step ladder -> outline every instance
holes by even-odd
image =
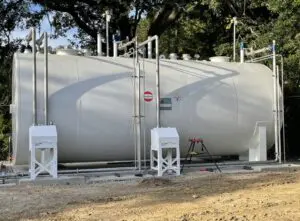
[[[190,144],[189,147],[188,152],[183,163],[181,169],[181,173],[183,170],[184,166],[188,159],[190,164],[192,160],[192,157],[199,157],[208,156],[212,162],[213,162],[217,169],[220,173],[222,172],[216,161],[214,160],[212,156],[209,152],[204,143],[203,139],[197,138],[192,138],[194,139],[189,139]],[[196,152],[195,150],[195,146],[196,144],[200,144],[200,148],[201,152]]]

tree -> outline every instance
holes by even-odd
[[[136,28],[143,15],[144,15],[150,18],[150,28],[148,31],[148,35],[161,35],[164,31],[164,30],[175,22],[183,11],[182,9],[187,5],[186,1],[180,0],[175,1],[165,0],[126,0],[122,1],[118,0],[63,0],[32,0],[32,2],[41,6],[43,14],[49,12],[54,13],[53,21],[52,24],[55,29],[55,33],[54,37],[63,36],[66,31],[78,26],[79,30],[79,34],[75,37],[80,37],[82,40],[88,36],[91,38],[87,40],[95,43],[97,34],[99,31],[105,34],[103,24],[105,24],[105,19],[103,15],[106,10],[110,10],[113,15],[110,24],[110,35],[114,34],[118,29],[120,31],[121,39],[132,38],[136,35]]]
[[[166,26],[160,37],[161,45],[160,50],[163,54],[167,54],[174,52],[181,54],[185,53],[196,54],[200,54],[201,59],[207,59],[211,56],[218,55],[232,56],[232,29],[227,27],[233,16],[238,16],[240,21],[245,25],[238,25],[238,40],[250,41],[254,41],[256,37],[254,34],[258,27],[262,27],[265,23],[269,23],[271,13],[267,8],[266,4],[258,3],[261,1],[247,1],[245,5],[243,1],[222,1],[218,0],[210,1],[199,0],[191,3],[180,6],[181,10],[179,14],[179,17],[174,20],[173,23]],[[150,16],[141,21],[140,25],[144,28],[138,28],[139,36],[143,36],[145,41],[145,38],[153,27],[152,17]],[[146,23],[148,27],[144,27]]]
[[[11,84],[12,62],[13,53],[16,51],[20,42],[19,40],[12,40],[10,34],[14,30],[18,27],[25,25],[29,18],[29,6],[26,1],[20,0],[2,0],[0,3],[0,21],[1,19],[0,28],[0,91],[0,155],[0,159],[4,159],[7,157],[8,149],[8,135],[11,131],[10,122],[9,105],[11,101]],[[34,19],[30,20],[34,22]]]

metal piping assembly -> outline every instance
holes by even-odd
[[[285,140],[285,116],[284,95],[284,77],[283,56],[281,55],[279,55],[281,59],[281,82],[282,98],[282,119],[283,129],[282,127],[283,131],[283,156],[284,154],[283,158],[284,164],[286,161],[286,148],[285,143],[286,145]]]
[[[237,17],[233,17],[233,60],[235,63],[236,59],[236,29],[237,21]]]
[[[113,56],[115,59],[118,55],[118,43],[119,42],[115,41],[113,43]]]
[[[47,125],[49,124],[48,107],[48,36],[47,32],[44,32],[44,67],[44,106],[44,115],[45,125]]]
[[[282,159],[281,148],[281,138],[280,134],[281,116],[280,99],[280,85],[279,81],[280,77],[279,67],[280,66],[276,65],[276,85],[277,97],[276,101],[277,109],[277,121],[278,127],[278,150],[279,162],[280,164]]]
[[[155,41],[155,49],[156,67],[156,117],[157,121],[156,124],[159,129],[160,125],[160,88],[160,79],[159,62],[159,39],[157,35],[155,35],[147,40],[139,44],[138,43],[137,49],[142,47],[150,42]]]
[[[37,85],[36,68],[36,30],[33,26],[32,30],[31,35],[32,33],[32,43],[33,61],[33,81],[32,79],[33,83],[33,125],[37,125],[37,91]]]
[[[244,44],[245,43],[241,42],[240,47],[240,63],[244,63]]]
[[[139,171],[141,171],[141,139],[142,141],[141,133],[142,129],[141,128],[141,120],[143,116],[141,114],[141,84],[140,79],[145,76],[141,76],[139,58],[139,49],[140,49],[145,46],[149,47],[149,43],[153,41],[155,41],[156,61],[156,124],[158,129],[160,126],[160,111],[159,107],[160,101],[160,87],[159,64],[159,47],[158,36],[154,36],[139,44],[138,45],[136,37],[135,39],[135,51],[134,70],[135,76],[134,85],[138,85],[133,87],[136,88],[137,86],[137,90],[135,90],[136,98],[134,102],[135,102],[135,120],[136,130],[135,128],[136,136],[136,158],[138,162],[137,166]]]
[[[98,56],[102,56],[102,39],[101,32],[100,32],[98,33],[97,34],[97,54]]]
[[[254,51],[252,47],[249,52],[246,52],[246,55],[253,55],[272,50],[272,54],[266,55],[253,59],[248,60],[245,62],[258,62],[270,59],[272,59],[273,82],[273,103],[274,123],[274,127],[275,149],[275,161],[281,163],[282,163],[282,155],[281,142],[283,140],[284,163],[285,161],[285,131],[284,126],[285,128],[284,115],[284,107],[283,76],[283,59],[282,55],[276,54],[276,43],[274,39],[272,42],[272,46],[267,47],[260,49]],[[280,73],[279,68],[276,64],[276,57],[281,57],[281,64],[282,98],[282,104],[280,104],[280,83],[279,77],[280,79]],[[281,141],[281,133],[280,130],[281,126],[281,120],[283,124],[283,136]],[[280,115],[282,111],[282,116]]]
[[[148,58],[151,59],[152,59],[152,41],[148,42]],[[151,39],[150,35],[148,38],[149,39]]]
[[[109,57],[109,24],[111,17],[110,12],[108,10],[105,12],[106,22],[106,56]]]
[[[272,44],[272,48],[273,72],[273,86],[274,84],[273,90],[274,88],[273,93],[274,100],[273,103],[274,119],[275,129],[275,160],[277,160],[278,162],[279,154],[278,135],[278,112],[277,107],[278,109],[277,102],[277,79],[276,62],[276,58],[275,41],[274,39]]]

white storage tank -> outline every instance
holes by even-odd
[[[240,155],[246,153],[257,122],[262,121],[270,123],[268,129],[268,148],[274,143],[272,100],[273,94],[272,71],[265,66],[260,64],[217,62],[208,62],[173,60],[161,60],[160,65],[161,89],[161,127],[176,127],[179,133],[182,156],[187,152],[188,138],[197,137],[203,138],[208,149],[212,154],[221,155]],[[116,58],[49,55],[49,120],[57,125],[58,135],[58,158],[60,163],[73,162],[114,161],[125,161],[134,159],[133,106],[133,60],[129,58]],[[13,151],[15,164],[27,164],[29,159],[28,150],[28,130],[32,122],[32,54],[14,54],[12,115],[13,119]],[[141,73],[145,73],[145,87],[140,95],[143,99],[143,92],[147,90],[147,101],[143,102],[142,109],[145,116],[145,127],[147,155],[150,149],[150,130],[156,126],[155,60],[141,60]],[[38,94],[37,107],[38,122],[43,123],[44,92],[43,87],[43,55],[37,55],[37,90]]]

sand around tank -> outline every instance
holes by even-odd
[[[155,220],[185,221],[204,220],[237,220],[241,221],[252,220],[268,220],[272,221],[281,220],[300,220],[300,172],[278,172],[226,175],[211,174],[204,176],[199,172],[170,180],[160,179],[149,179],[138,182],[130,182],[81,185],[41,186],[24,185],[0,189],[0,220],[54,220],[61,221],[101,220],[105,221],[130,220],[142,221]]]

